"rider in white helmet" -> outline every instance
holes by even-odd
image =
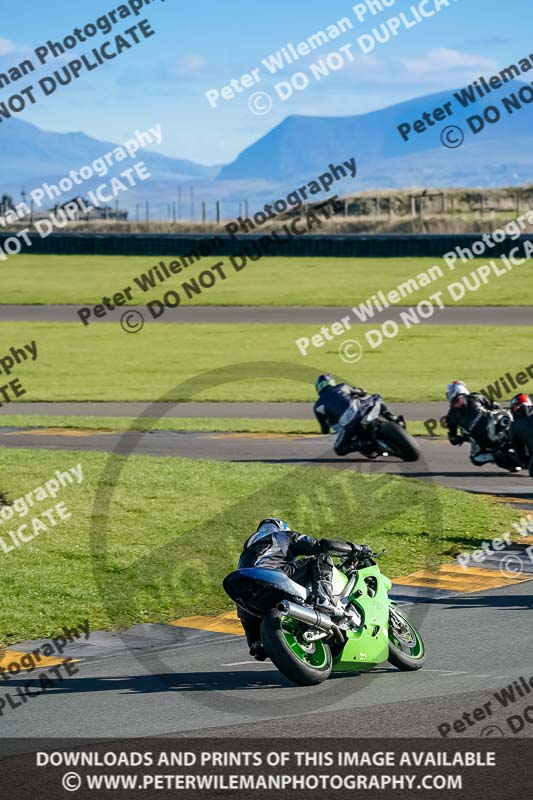
[[[500,405],[491,401],[479,392],[470,393],[464,382],[457,380],[448,384],[446,394],[450,406],[446,419],[449,441],[454,446],[459,446],[469,440],[471,444],[470,461],[477,466],[495,462],[494,451],[495,447],[502,442],[506,434],[496,428],[496,419],[495,412],[501,412],[502,417],[508,412],[503,412]],[[517,471],[521,468],[517,465],[512,471]]]

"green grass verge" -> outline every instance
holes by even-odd
[[[350,306],[361,302],[380,290],[386,291],[394,289],[401,283],[416,276],[435,264],[442,268],[444,277],[406,299],[404,305],[424,299],[450,282],[458,280],[489,260],[476,259],[460,265],[452,273],[441,258],[265,258],[249,264],[237,274],[226,257],[224,271],[228,276],[225,281],[219,280],[212,289],[187,302],[205,305],[280,305],[311,306],[315,305]],[[2,303],[96,304],[101,302],[103,296],[111,296],[130,285],[134,290],[132,302],[138,304],[157,298],[168,289],[178,289],[180,284],[217,262],[217,258],[203,259],[145,295],[134,283],[134,278],[162,260],[168,263],[173,257],[77,256],[61,256],[26,254],[12,257],[2,279]],[[476,292],[467,294],[460,305],[533,305],[532,265],[528,263],[511,271],[501,278],[492,277],[488,284]]]
[[[327,372],[372,391],[379,391],[387,401],[443,400],[447,382],[458,377],[466,380],[472,390],[481,388],[507,372],[516,373],[532,362],[525,346],[530,334],[529,327],[447,326],[425,326],[402,330],[395,340],[386,340],[380,348],[370,351],[363,336],[367,326],[357,326],[352,335],[366,346],[362,358],[354,365],[345,364],[337,353],[341,340],[329,342],[320,349],[314,349],[304,358],[296,348],[295,339],[313,335],[318,328],[307,325],[146,325],[138,335],[124,333],[119,325],[100,325],[86,329],[74,323],[0,323],[0,352],[36,339],[38,348],[38,361],[23,363],[12,376],[20,377],[27,392],[27,401],[82,400],[149,401],[167,396],[170,400],[315,401],[314,381],[317,374]],[[172,388],[197,376],[193,388]],[[240,363],[241,369],[229,366]]]
[[[277,515],[287,519],[294,528],[316,535],[341,536],[389,549],[381,564],[385,573],[396,577],[427,565],[445,562],[461,551],[478,547],[483,540],[503,534],[519,516],[518,512],[476,496],[396,476],[357,473],[322,468],[184,460],[166,458],[109,456],[99,453],[17,449],[0,449],[1,488],[12,500],[42,485],[57,471],[82,463],[84,483],[65,487],[55,501],[42,501],[39,511],[62,499],[73,517],[10,553],[0,553],[0,579],[4,593],[0,611],[0,643],[9,644],[29,638],[49,636],[88,617],[92,629],[116,629],[140,622],[165,622],[187,614],[216,613],[232,606],[221,587],[223,576],[235,566],[242,543],[262,516]],[[122,468],[113,491],[113,477],[104,471],[105,465]],[[10,522],[0,524],[0,535],[5,539]],[[105,513],[106,497],[110,502],[108,522]],[[99,481],[104,492],[95,499]]]
[[[101,431],[146,430],[154,430],[214,432],[306,434],[319,434],[317,424],[312,420],[241,418],[167,418],[145,417],[138,419],[123,417],[72,417],[27,415],[0,415],[0,427],[70,428]],[[423,422],[408,420],[408,431],[414,435],[429,435]],[[437,427],[434,436],[445,436],[447,432]]]

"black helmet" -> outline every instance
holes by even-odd
[[[330,374],[323,374],[317,377],[315,384],[316,390],[319,395],[323,389],[324,389],[328,386],[335,386],[335,381],[334,377]]]

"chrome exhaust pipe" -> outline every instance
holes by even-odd
[[[337,627],[330,617],[313,609],[303,607],[300,605],[287,600],[284,600],[277,604],[277,610],[286,615],[308,624],[313,627],[328,632]]]

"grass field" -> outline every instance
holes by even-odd
[[[237,274],[229,263],[224,269],[229,278],[217,281],[213,288],[186,302],[204,305],[287,305],[302,306],[325,305],[347,307],[361,302],[380,290],[387,291],[436,264],[443,268],[444,277],[405,299],[404,306],[421,300],[490,260],[490,256],[485,260],[473,260],[451,272],[440,258],[341,259],[337,258],[265,258],[256,263],[251,262]],[[133,279],[162,260],[169,262],[173,257],[53,256],[26,254],[11,258],[2,278],[2,303],[57,304],[95,304],[101,302],[103,296],[110,296],[130,285],[135,289],[132,298],[133,304],[142,304],[159,297],[168,289],[178,289],[181,282],[196,276],[219,259],[213,258],[204,259],[146,294],[135,286]],[[533,305],[532,265],[528,263],[499,278],[492,277],[487,284],[474,293],[469,293],[459,304],[466,305]]]
[[[24,427],[59,428],[100,431],[155,430],[209,432],[275,433],[294,434],[318,434],[319,430],[316,421],[311,416],[311,407],[309,407],[310,420],[242,418],[173,418],[144,417],[138,420],[125,417],[73,417],[25,415],[0,415],[0,427]],[[422,421],[408,420],[408,431],[414,435],[429,435]],[[446,436],[446,431],[439,426],[432,435],[436,436]]]
[[[147,325],[139,334],[125,334],[118,325],[102,325],[87,329],[78,324],[18,323],[0,323],[0,353],[15,345],[37,340],[38,358],[35,362],[26,361],[11,376],[20,378],[28,393],[22,400],[135,400],[144,401],[160,399],[187,400],[314,401],[314,382],[317,373],[329,371],[339,378],[381,393],[387,401],[443,400],[446,384],[457,377],[466,380],[472,390],[485,386],[506,372],[518,372],[531,362],[527,346],[531,330],[526,327],[427,326],[402,330],[396,340],[387,340],[378,350],[366,351],[356,365],[344,364],[337,351],[340,341],[333,341],[305,358],[300,355],[295,345],[295,338],[315,334],[316,327],[287,325]],[[353,335],[364,344],[365,326],[359,326]]]
[[[164,622],[187,614],[214,613],[232,606],[221,588],[222,577],[235,565],[242,544],[262,516],[279,515],[295,528],[317,536],[342,536],[389,550],[381,563],[384,572],[394,577],[427,565],[448,561],[460,551],[477,548],[483,540],[498,536],[520,517],[518,512],[476,496],[394,476],[356,474],[346,471],[278,465],[224,463],[166,458],[108,456],[101,453],[14,449],[0,449],[1,488],[12,501],[41,485],[58,471],[82,464],[84,481],[64,488],[55,501],[47,500],[35,506],[23,521],[58,501],[65,501],[72,518],[16,549],[0,555],[0,579],[4,596],[0,609],[0,643],[9,644],[29,638],[50,636],[89,617],[92,629],[119,629],[138,622]],[[12,522],[0,521],[0,537],[7,541]]]

